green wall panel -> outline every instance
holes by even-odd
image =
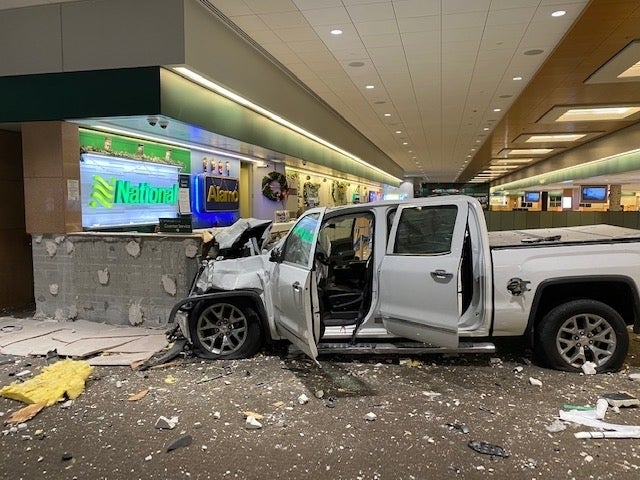
[[[140,115],[159,113],[160,105],[160,86],[159,67],[144,67],[140,68],[42,74],[5,77],[0,77],[0,122],[16,122],[58,120],[97,117]]]

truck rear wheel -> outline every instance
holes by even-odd
[[[546,314],[537,328],[534,348],[536,357],[552,368],[567,371],[580,371],[586,362],[594,362],[597,372],[617,371],[622,365],[626,356],[629,343],[628,332],[624,321],[617,311],[602,302],[586,299],[572,301],[559,305]]]
[[[210,302],[203,302],[194,308],[189,324],[191,338],[195,351],[200,357],[210,359],[231,359],[246,358],[255,354],[261,345],[262,341],[260,324],[257,315],[253,309],[241,302],[229,301],[214,301]]]

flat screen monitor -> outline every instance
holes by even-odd
[[[607,186],[581,186],[581,203],[602,203],[607,201],[608,191]]]
[[[524,201],[528,203],[533,202],[539,202],[540,200],[540,192],[525,192],[524,197]]]

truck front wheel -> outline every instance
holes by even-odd
[[[534,345],[536,358],[542,360],[548,367],[566,371],[580,371],[586,362],[594,363],[598,372],[616,371],[622,366],[627,353],[629,342],[628,332],[624,321],[617,311],[605,304],[594,300],[583,299],[572,301],[559,305],[546,314],[538,326]]]
[[[214,301],[212,302],[203,302],[194,308],[189,323],[191,338],[195,351],[201,358],[216,359],[234,359],[251,357],[260,348],[262,341],[260,324],[257,315],[254,310],[242,302],[222,301]]]

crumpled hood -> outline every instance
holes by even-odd
[[[264,284],[267,278],[268,264],[268,259],[266,255],[258,255],[256,256],[225,260],[209,261],[204,262],[203,269],[196,282],[196,286],[200,292],[204,293],[212,289],[229,290],[248,289],[260,292],[264,291]]]

